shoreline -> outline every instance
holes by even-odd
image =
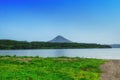
[[[120,73],[120,60],[110,60],[104,64],[100,66],[102,71],[101,78],[101,80],[120,80],[120,75],[119,77]]]
[[[42,58],[62,58],[60,57],[69,58],[78,58],[89,59],[93,59],[104,60],[109,61],[114,60],[112,61],[116,60],[120,60],[119,58],[110,59],[108,58],[102,58],[90,57],[78,57],[80,56],[73,57],[61,56],[55,57],[57,56],[53,57],[55,56],[47,56],[43,57],[38,55],[34,56],[25,56],[13,55],[0,55],[0,57],[19,57],[17,58],[21,57],[20,58],[26,57],[24,58],[35,58],[35,57],[39,58],[37,57]]]

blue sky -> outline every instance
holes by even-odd
[[[120,0],[0,0],[0,39],[10,39],[17,40],[36,41],[47,41],[53,38],[58,35],[61,35],[75,42],[97,43],[106,44],[120,43],[120,36],[119,38],[120,30]]]

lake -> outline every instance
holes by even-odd
[[[23,50],[0,50],[0,55],[4,56],[7,55],[14,56],[12,55],[21,56],[33,56],[48,57],[58,57],[62,56],[71,57],[78,57],[91,58],[106,59],[120,59],[120,48],[111,48],[107,49],[37,49]]]

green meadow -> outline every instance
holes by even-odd
[[[37,56],[35,57],[20,57],[12,56],[14,57],[6,56],[0,56],[0,80],[100,80],[100,73],[101,75],[100,65],[106,62],[103,60],[97,59],[79,58],[77,57],[73,58],[65,57],[49,58],[42,58]]]

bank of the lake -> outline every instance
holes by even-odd
[[[6,56],[0,56],[0,79],[3,80],[100,80],[101,71],[100,66],[106,62],[105,60],[97,59],[80,58],[76,57],[77,58],[61,57],[45,58],[37,57],[39,56],[33,57],[20,57],[12,56],[14,57]]]
[[[101,75],[101,80],[120,80],[120,59],[118,60],[110,60],[105,63],[106,64],[101,65],[102,74]]]

